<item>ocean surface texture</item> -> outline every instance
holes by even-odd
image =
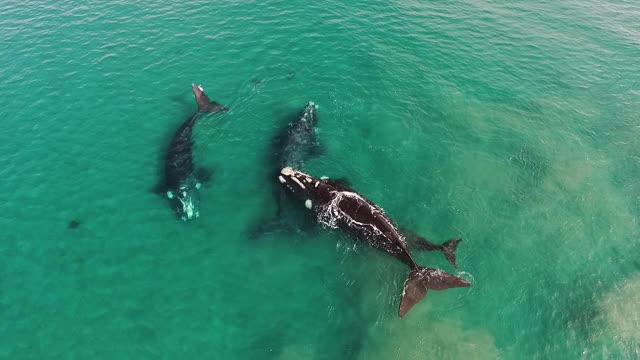
[[[5,1],[0,7],[0,359],[273,359],[277,360],[502,359],[639,359],[640,353],[640,3],[635,0],[501,0],[205,1]],[[357,191],[381,206],[397,223],[439,243],[451,238],[465,238],[458,249],[458,270],[452,268],[440,253],[414,253],[418,263],[452,272],[472,282],[471,288],[431,292],[402,320],[396,314],[408,267],[338,231],[308,225],[303,203],[283,202],[286,227],[256,232],[275,212],[273,146],[275,136],[309,100],[319,103],[317,135],[325,150],[305,163],[303,170],[316,176],[347,177]],[[200,219],[182,222],[161,194],[153,193],[162,176],[164,154],[174,130],[196,110],[190,83],[202,84],[208,95],[231,109],[228,113],[203,116],[194,129],[194,162],[213,171],[213,178],[201,188]]]

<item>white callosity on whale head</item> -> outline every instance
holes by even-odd
[[[286,167],[281,169],[281,174],[287,176],[293,176],[302,178],[302,177],[306,178],[311,176],[307,174],[300,171],[294,169],[290,167]]]
[[[292,176],[291,179],[295,182],[304,190],[306,190],[306,188],[304,184],[294,176]]]
[[[296,177],[299,175],[306,175],[294,170],[290,167],[286,167],[281,170],[281,174],[288,177],[304,190],[306,190],[306,188],[304,184]]]
[[[189,200],[188,199],[184,200],[180,198],[178,198],[182,205],[182,211],[184,215],[183,220],[191,219],[195,217],[198,217],[199,213],[194,209],[194,204]]]
[[[285,184],[286,182],[286,181],[282,176],[278,176],[278,178],[280,182],[280,183]]]

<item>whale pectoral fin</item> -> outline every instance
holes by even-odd
[[[457,268],[456,261],[456,256],[455,252],[459,243],[463,240],[461,239],[451,239],[442,244],[435,244],[413,232],[408,230],[402,229],[402,233],[405,234],[408,243],[411,249],[415,251],[441,251],[454,268]]]
[[[279,187],[274,188],[274,199],[276,203],[276,214],[263,217],[260,222],[250,227],[249,232],[249,238],[254,241],[262,238],[270,234],[278,233],[285,234],[297,234],[304,238],[316,238],[312,235],[322,229],[319,225],[313,212],[307,211],[301,214],[297,213],[302,217],[292,223],[289,219],[291,214],[286,211],[287,207],[285,203],[287,202],[285,196],[288,194]]]
[[[426,268],[418,266],[410,272],[409,276],[405,283],[399,307],[399,317],[401,318],[427,294],[428,289],[441,290],[457,287],[469,287],[471,284],[464,279],[437,269],[430,268]]]
[[[249,239],[256,241],[268,235],[276,233],[287,233],[294,232],[294,228],[277,215],[276,217],[266,221],[262,221],[256,225],[252,226],[249,231]]]
[[[315,238],[317,237],[316,233],[321,230],[321,229],[317,223],[313,221],[303,221],[299,224],[293,225],[281,217],[276,217],[269,220],[265,220],[249,228],[249,239],[256,241],[271,234],[283,234],[287,236],[297,235],[301,238]]]
[[[200,167],[196,169],[194,174],[196,178],[200,183],[204,183],[205,184],[211,182],[212,179],[214,175],[214,171],[212,168],[204,167]]]

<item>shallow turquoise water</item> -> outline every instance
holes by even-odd
[[[2,201],[0,209],[0,359],[72,358],[361,359],[635,359],[640,357],[640,204],[640,6],[632,1],[386,1],[318,2],[292,1],[145,2],[134,3],[6,1],[0,4],[0,165]],[[319,137],[327,151],[306,163],[305,171],[316,175],[347,176],[358,191],[384,207],[395,221],[436,241],[463,236],[458,253],[460,271],[474,287],[431,293],[402,320],[397,319],[398,300],[408,270],[395,261],[330,230],[271,234],[251,240],[248,230],[276,210],[269,185],[271,138],[308,99],[319,103]],[[194,131],[196,163],[215,169],[214,181],[203,188],[200,220],[187,223],[178,220],[163,198],[150,191],[159,179],[165,147],[174,130],[195,108],[189,83],[201,83],[210,96],[233,109],[228,114],[203,118]],[[452,271],[440,254],[417,254],[419,263]],[[76,230],[66,228],[72,218],[82,222]]]

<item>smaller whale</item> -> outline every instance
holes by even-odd
[[[272,170],[268,173],[268,183],[273,185],[271,190],[276,207],[276,213],[267,215],[257,226],[252,226],[250,238],[259,238],[264,234],[283,229],[291,229],[290,225],[282,220],[282,199],[283,191],[280,186],[272,181],[273,177],[278,175],[281,168],[286,167],[301,168],[308,159],[319,152],[320,146],[317,137],[316,129],[318,122],[317,110],[319,105],[310,100],[291,120],[287,125],[282,127],[272,139],[271,144],[270,157],[267,162]]]
[[[276,137],[274,142],[276,149],[272,152],[277,155],[273,167],[276,175],[283,167],[302,168],[306,160],[320,151],[320,147],[317,137],[317,132],[318,118],[317,113],[318,105],[311,101],[309,101],[292,122]],[[281,195],[282,189],[276,183],[273,190],[277,205],[277,216],[280,216],[281,208]]]
[[[189,220],[199,217],[199,200],[197,192],[201,185],[194,172],[193,158],[192,153],[192,130],[197,120],[202,113],[217,113],[229,110],[217,102],[211,101],[200,86],[192,84],[193,91],[198,107],[197,111],[180,126],[173,137],[168,149],[165,160],[165,183],[167,196],[171,201],[172,205],[183,220]]]
[[[404,286],[398,312],[400,319],[427,294],[428,289],[441,290],[457,287],[469,287],[470,283],[463,279],[438,269],[418,266],[409,250],[409,244],[392,220],[387,216],[383,209],[349,188],[327,178],[317,178],[285,166],[281,171],[277,178],[283,187],[317,215],[318,222],[332,228],[340,228],[354,235],[359,239],[367,241],[369,245],[390,255],[407,265],[411,269]],[[417,238],[416,250],[441,251],[455,268],[455,251],[461,239],[452,239],[441,245],[435,244],[421,238]]]
[[[319,106],[312,101],[309,101],[298,115],[295,120],[288,125],[283,134],[279,134],[277,142],[280,148],[275,152],[279,154],[277,161],[277,171],[284,167],[301,168],[306,160],[312,155],[317,152],[319,145],[316,132],[316,128],[318,123],[317,110]]]

